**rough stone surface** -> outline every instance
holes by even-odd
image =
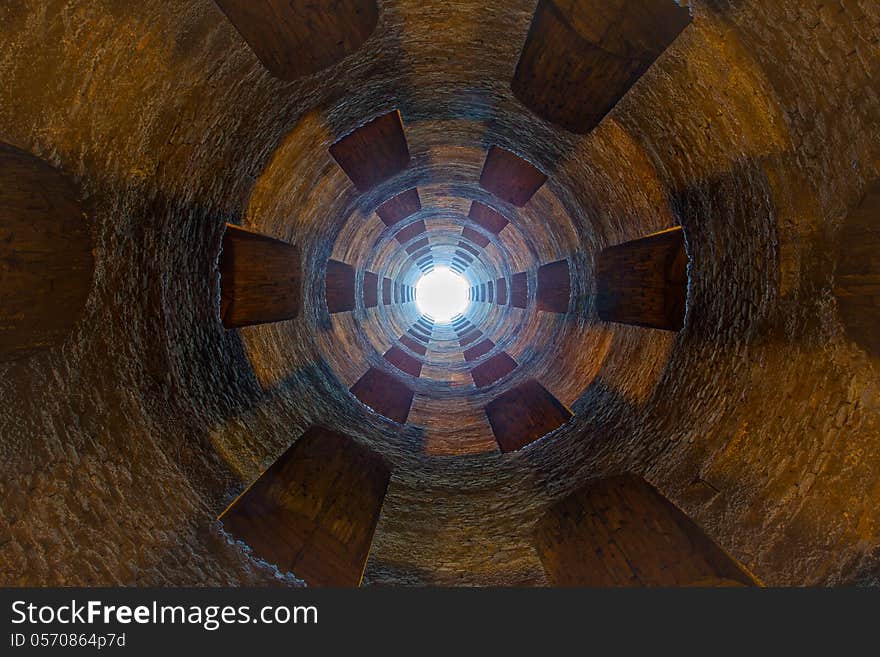
[[[589,135],[572,135],[537,118],[511,94],[510,79],[534,11],[534,1],[430,3],[413,0],[382,1],[377,29],[360,50],[319,74],[288,84],[271,77],[213,1],[10,0],[0,5],[0,139],[64,169],[80,188],[95,247],[95,280],[82,318],[62,349],[0,367],[0,582],[11,584],[293,584],[220,532],[213,518],[316,421],[351,436],[385,457],[395,468],[364,577],[364,583],[536,585],[547,581],[532,542],[533,526],[549,507],[593,477],[625,471],[640,474],[700,525],[710,537],[769,585],[880,584],[880,363],[844,330],[833,289],[841,225],[880,174],[880,11],[875,0],[692,0],[693,22]],[[536,378],[576,415],[549,438],[511,455],[494,449],[483,408],[495,393],[475,390],[454,331],[434,331],[406,426],[371,413],[348,390],[416,320],[413,304],[388,304],[391,280],[413,286],[417,276],[392,233],[423,219],[440,258],[455,253],[472,201],[487,204],[511,222],[474,260],[469,285],[502,278],[528,272],[526,308],[474,303],[468,319],[519,364],[506,386]],[[593,303],[594,261],[600,249],[679,224],[685,226],[691,253],[689,309],[679,333],[599,323]],[[218,253],[227,220],[301,246],[304,276],[302,313],[294,320],[225,332],[218,321]],[[333,143],[371,118],[398,109],[403,116],[410,166],[361,194],[327,152]],[[478,185],[483,161],[492,144],[520,153],[549,177],[522,209],[494,198]],[[383,277],[383,305],[329,316],[324,301],[324,270],[329,257]],[[565,257],[570,263],[572,303],[566,314],[535,312],[535,269]],[[390,229],[374,213],[380,203],[418,186],[422,208]]]

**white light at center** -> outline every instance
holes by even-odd
[[[416,300],[417,306],[422,313],[430,316],[435,322],[447,322],[457,315],[463,313],[468,307],[468,284],[463,278],[445,267],[439,267],[421,277],[416,285]]]

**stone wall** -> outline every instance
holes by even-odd
[[[589,478],[628,471],[642,475],[700,525],[712,539],[769,585],[878,583],[880,575],[880,400],[876,358],[846,334],[833,296],[840,225],[880,175],[880,11],[873,0],[693,0],[693,21],[595,130],[585,136],[567,132],[535,116],[515,98],[509,84],[535,8],[533,1],[432,3],[410,0],[380,2],[377,28],[357,52],[318,74],[287,83],[272,77],[214,2],[11,0],[0,8],[0,139],[61,169],[77,183],[95,247],[95,280],[83,315],[64,345],[23,361],[0,364],[0,582],[11,584],[293,584],[220,532],[214,518],[313,423],[350,435],[387,459],[394,469],[365,573],[365,584],[546,584],[532,538],[537,519]],[[370,413],[348,391],[369,368],[388,369],[382,355],[416,320],[407,304],[387,304],[329,315],[324,295],[326,263],[330,257],[399,284],[416,284],[393,234],[418,220],[453,244],[474,200],[502,213],[511,225],[490,235],[475,284],[504,278],[513,298],[512,274],[527,273],[525,308],[476,303],[471,321],[518,364],[505,387],[536,379],[575,416],[549,438],[511,455],[495,450],[484,409],[498,391],[476,391],[460,348],[431,356],[411,384],[415,396],[407,425]],[[595,312],[594,261],[600,250],[681,224],[687,232],[690,262],[686,323],[678,333],[601,322]],[[303,256],[302,312],[294,320],[226,331],[218,321],[220,244],[227,221],[294,244]],[[411,156],[408,168],[360,194],[327,149],[369,119],[398,109]],[[478,181],[491,146],[517,153],[548,178],[522,208],[494,200]],[[569,260],[572,301],[567,313],[536,312],[536,268],[562,259]],[[417,186],[422,208],[389,228],[374,211],[381,203]],[[465,455],[438,448],[453,442],[470,446]]]

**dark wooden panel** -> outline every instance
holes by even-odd
[[[420,234],[425,233],[426,229],[424,221],[418,220],[395,234],[395,239],[401,244],[405,244]],[[414,252],[424,247],[422,246],[418,246],[413,252]]]
[[[519,308],[526,308],[528,301],[528,284],[526,271],[512,275],[511,279],[510,294],[510,305]]]
[[[280,79],[289,81],[312,74],[336,63],[357,50],[373,33],[378,17],[378,10],[375,0],[311,0],[307,2],[292,2],[284,0],[214,0],[271,74]]]
[[[752,586],[758,583],[754,577],[712,541],[693,521],[640,477],[626,475],[595,480],[552,507],[536,526],[536,547],[551,583],[556,586],[610,587],[615,586]]]
[[[878,181],[868,192],[859,204],[848,216],[841,227],[839,245],[837,251],[834,291],[837,301],[839,314],[848,336],[870,355],[876,358],[880,356],[880,185],[880,184]]]
[[[364,271],[363,290],[363,301],[366,308],[376,307],[378,304],[378,289],[379,279],[378,275],[369,271]]]
[[[469,217],[476,223],[491,233],[498,234],[507,226],[509,222],[505,217],[495,210],[481,203],[473,201],[469,213]]]
[[[469,329],[463,334],[459,341],[460,347],[464,347],[483,336],[483,333],[479,330],[473,327],[469,327]]]
[[[505,305],[508,303],[507,292],[507,283],[505,278],[499,278],[496,282],[496,303],[500,305]]]
[[[462,230],[462,237],[483,248],[487,247],[489,245],[490,241],[489,237],[469,227],[464,227]]]
[[[409,413],[413,398],[413,391],[401,381],[395,377],[372,366],[355,384],[351,389],[352,394],[364,404],[379,414],[399,423],[405,423]]]
[[[568,260],[561,260],[540,266],[537,273],[537,289],[536,294],[538,310],[551,312],[564,313],[568,312],[570,300],[570,276]]]
[[[395,110],[371,121],[338,141],[330,147],[330,153],[358,189],[363,192],[401,172],[408,166],[410,157],[399,112]]]
[[[570,2],[558,5],[552,0],[540,0],[511,84],[513,92],[524,104],[541,117],[574,132],[587,133],[600,122],[689,23],[691,19],[688,9],[671,0],[604,0],[600,2]]]
[[[396,346],[392,346],[384,355],[385,359],[400,370],[415,377],[419,377],[422,367],[422,363]]]
[[[489,150],[483,168],[480,179],[480,186],[494,194],[499,198],[519,207],[524,206],[545,182],[547,177],[531,163],[513,153],[493,145]]]
[[[258,557],[278,566],[282,572],[292,572],[311,586],[355,587],[360,584],[392,471],[382,458],[346,436],[318,427],[312,427],[300,438],[221,514],[220,520],[227,531],[250,546]]]
[[[679,330],[683,327],[687,295],[687,257],[683,232],[680,226],[639,239],[604,249],[596,259],[597,311],[602,320],[670,330]]]
[[[351,265],[330,259],[328,262],[326,276],[326,300],[329,313],[335,313],[354,310],[355,304],[355,271]]]
[[[532,379],[507,391],[486,406],[485,411],[502,453],[516,451],[537,440],[567,422],[573,414],[536,380]]]
[[[14,360],[63,343],[82,313],[91,289],[94,267],[91,238],[78,199],[77,189],[69,179],[45,162],[24,151],[0,142],[0,361]]]
[[[300,255],[297,247],[286,242],[227,223],[220,260],[221,319],[225,327],[230,328],[290,319],[298,314],[301,302]]]
[[[425,356],[427,352],[427,347],[423,344],[417,342],[407,335],[402,335],[399,340],[402,344],[406,346],[414,352],[423,356]]]
[[[463,352],[464,357],[466,362],[471,362],[490,352],[494,348],[495,344],[492,340],[485,339],[473,346]]]
[[[517,367],[517,363],[510,355],[505,352],[500,352],[472,369],[471,373],[474,383],[477,387],[485,387],[490,385],[514,371]]]
[[[392,301],[392,280],[388,278],[383,278],[383,286],[382,290],[383,300],[383,305],[391,305]]]
[[[421,209],[421,205],[418,190],[414,188],[406,191],[393,197],[379,206],[376,211],[378,215],[387,226],[391,226],[401,221]]]

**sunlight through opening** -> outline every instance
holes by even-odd
[[[457,315],[464,313],[468,306],[468,284],[463,278],[445,267],[438,267],[431,272],[421,277],[416,285],[416,303],[420,312],[431,317],[436,322],[448,322]]]

